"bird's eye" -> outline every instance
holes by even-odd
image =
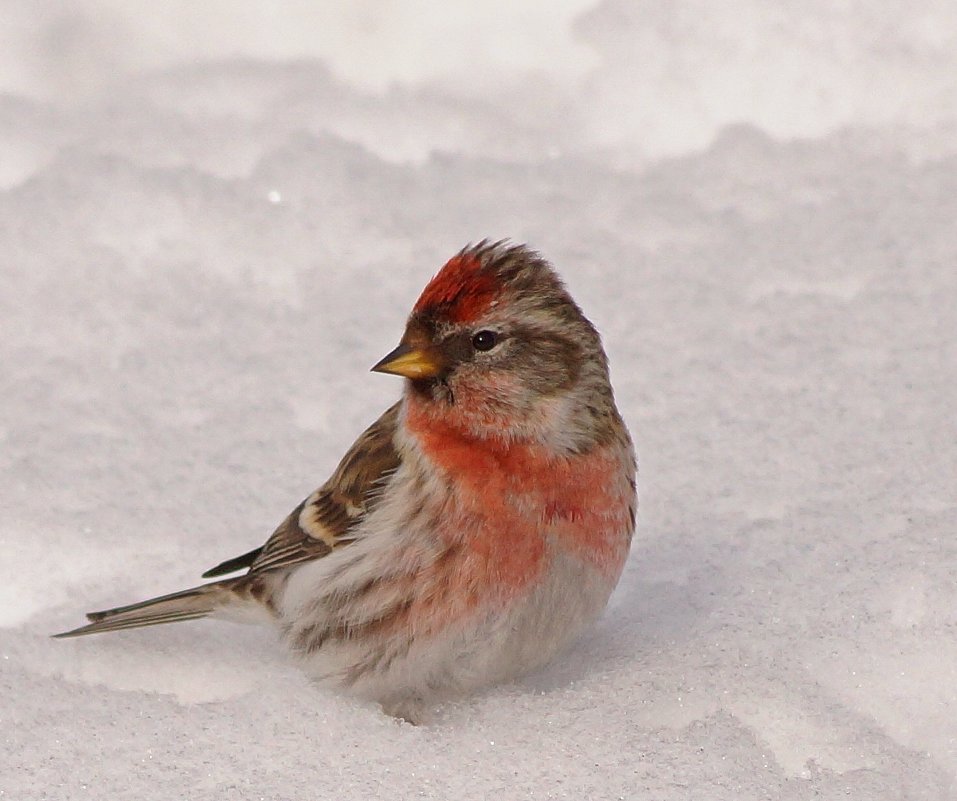
[[[481,330],[474,335],[472,339],[472,344],[475,349],[479,351],[490,351],[497,343],[497,336],[493,331],[485,330]]]

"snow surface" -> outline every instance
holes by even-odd
[[[702,0],[443,4],[439,3],[4,2],[0,58],[0,598],[0,799],[473,799],[957,799],[957,768],[957,9],[952,2]],[[192,585],[203,569],[259,544],[289,509],[326,477],[355,435],[398,395],[398,382],[366,371],[398,338],[408,309],[433,270],[463,244],[486,236],[528,241],[552,259],[606,338],[618,400],[639,446],[641,508],[632,557],[605,617],[565,658],[536,676],[439,709],[435,724],[417,729],[309,685],[264,630],[206,621],[69,642],[46,636],[80,623],[82,612]]]

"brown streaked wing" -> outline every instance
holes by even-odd
[[[381,488],[400,463],[393,441],[400,403],[396,403],[362,434],[345,455],[328,481],[294,509],[278,527],[259,551],[247,564],[251,573],[282,568],[325,556],[333,549],[352,541],[350,534],[369,512],[378,504]],[[242,557],[222,564],[238,563]]]

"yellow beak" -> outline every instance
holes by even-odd
[[[438,359],[427,350],[413,347],[403,342],[374,366],[371,371],[393,374],[412,379],[420,379],[436,377],[441,371],[442,366]]]

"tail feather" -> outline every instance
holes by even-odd
[[[210,583],[182,591],[157,597],[133,604],[112,609],[88,613],[89,624],[72,630],[52,635],[56,638],[66,638],[98,633],[197,619],[207,616],[219,608],[228,604],[235,596],[231,586],[237,579]]]

